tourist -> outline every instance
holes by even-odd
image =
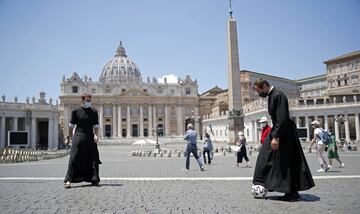
[[[315,144],[316,142],[316,145],[318,160],[320,164],[321,168],[316,172],[327,172],[330,168],[331,167],[327,165],[324,155],[326,147],[325,143],[323,141],[324,135],[324,131],[320,126],[320,122],[317,120],[315,120],[311,122],[311,124],[314,130],[314,135],[310,148],[311,149],[314,143]]]
[[[72,144],[67,173],[64,182],[64,188],[71,188],[71,183],[84,182],[91,182],[92,185],[96,185],[100,182],[99,173],[99,166],[100,162],[98,148],[97,148],[99,124],[97,111],[91,106],[91,95],[86,93],[81,96],[82,106],[72,111],[71,118],[69,125],[69,133],[68,140],[72,140]],[[75,133],[72,132],[75,127]]]
[[[212,160],[211,156],[212,156],[211,154],[213,149],[212,142],[208,133],[205,134],[205,139],[203,145],[203,153],[204,163],[207,164],[206,158],[206,154],[207,154],[208,160],[208,164],[211,164],[211,158]]]
[[[332,141],[328,146],[328,154],[329,164],[330,170],[332,167],[332,160],[334,159],[338,161],[340,165],[340,169],[341,168],[345,167],[345,165],[340,159],[338,154],[338,150],[334,134],[332,133],[331,132],[331,137]]]
[[[263,146],[265,140],[271,131],[271,127],[268,124],[268,120],[266,116],[265,116],[261,118],[259,122],[261,124],[262,132],[261,137],[261,141],[260,141]]]
[[[247,155],[246,142],[246,138],[244,137],[244,133],[240,131],[239,133],[238,131],[238,136],[239,138],[237,142],[236,141],[236,146],[240,147],[238,151],[237,152],[237,159],[236,166],[239,167],[239,164],[243,164],[242,163],[243,158],[244,158],[246,162],[246,166],[244,167],[250,167],[249,163],[249,159]]]
[[[271,191],[286,193],[279,199],[286,201],[296,201],[301,199],[298,191],[307,190],[315,186],[311,173],[304,155],[302,149],[297,132],[296,124],[290,119],[289,114],[288,100],[284,93],[270,85],[268,81],[259,79],[254,82],[253,89],[263,98],[268,97],[268,111],[271,117],[273,126],[269,135],[270,136],[265,139],[264,144],[260,150],[257,160],[253,180],[254,185],[260,185]]]
[[[193,126],[190,122],[187,126],[187,130],[185,134],[184,139],[187,140],[186,155],[186,169],[189,170],[190,164],[190,157],[191,153],[192,153],[198,163],[199,166],[201,171],[205,170],[204,169],[203,165],[200,159],[199,158],[197,148],[197,141],[196,143],[197,138],[197,134],[193,127]]]

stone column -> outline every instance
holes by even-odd
[[[153,126],[155,129],[154,136],[156,136],[157,120],[156,107],[156,103],[153,107]]]
[[[334,115],[334,119],[335,133],[335,137],[336,141],[339,141],[340,138],[339,133],[339,125],[337,121],[336,122],[336,117],[338,116]]]
[[[117,119],[118,117],[118,124],[117,128],[118,128],[117,134],[118,138],[122,138],[122,118],[121,105],[119,105],[118,108]]]
[[[360,141],[360,125],[359,118],[359,114],[357,111],[355,114],[355,120],[356,136],[356,141]]]
[[[309,117],[307,116],[305,116],[305,127],[306,125],[307,134],[306,141],[310,141],[310,132],[309,121]]]
[[[35,117],[33,116],[32,115],[32,119],[31,134],[31,140],[30,144],[32,149],[35,149],[36,148],[37,132],[37,122]],[[64,124],[67,126],[70,124]]]
[[[148,136],[151,137],[153,136],[153,124],[152,111],[152,107],[150,104],[148,107]]]
[[[63,132],[64,138],[65,140],[68,135],[69,131],[69,123],[70,119],[69,121],[70,112],[69,114],[70,109],[70,105],[66,106],[67,105],[64,105],[64,109],[63,113],[64,117],[64,128]],[[100,115],[99,116],[100,118]]]
[[[140,105],[140,136],[141,138],[144,137],[144,124],[143,111],[143,107],[144,106]]]
[[[98,117],[99,115],[99,121],[100,125],[99,130],[99,137],[102,139],[104,136],[103,132],[104,128],[103,115],[103,105],[100,104],[100,111]]]
[[[13,130],[11,131],[18,131],[18,117],[14,117],[13,119],[14,125],[13,126]]]
[[[255,140],[253,136],[254,131],[253,128],[254,130],[253,122],[254,121],[250,120],[249,125],[249,138],[250,136],[249,142],[255,142]]]
[[[57,114],[54,115],[53,133],[54,137],[53,135],[53,149],[58,149],[59,139],[58,135],[59,133],[59,115]]]
[[[53,145],[54,141],[53,136],[54,138],[54,123],[53,116],[49,116],[48,121],[48,150],[49,150],[53,149]]]
[[[131,136],[130,123],[130,107],[131,106],[127,105],[127,120],[126,118],[127,126],[127,137],[129,138]]]
[[[169,109],[168,105],[165,105],[165,135],[168,136],[170,135],[170,131],[169,133],[170,130],[169,119]]]
[[[112,118],[112,138],[116,138],[117,134],[117,119],[116,121],[117,116],[116,118],[117,109],[116,105],[113,105]]]
[[[177,111],[177,127],[178,133],[176,133],[180,136],[184,135],[184,126],[183,121],[184,123],[183,112],[183,108],[182,106],[178,106],[177,109],[178,113]]]
[[[350,136],[349,123],[349,119],[347,115],[346,117],[346,121],[344,122],[345,128],[345,138],[346,142],[349,142],[350,140]]]
[[[0,148],[4,148],[6,144],[5,141],[6,140],[5,137],[5,125],[6,117],[4,116],[1,117],[0,133]]]
[[[299,128],[300,126],[300,120],[299,116],[296,116],[296,127]]]
[[[195,129],[197,133],[197,138],[200,139],[200,123],[199,119],[198,108],[195,108],[194,114],[195,128]]]
[[[258,131],[257,122],[258,121],[254,120],[254,134],[255,132],[254,137],[255,142],[259,142],[258,139]]]
[[[328,115],[324,115],[324,126],[325,130],[329,131],[327,130],[329,130],[328,121]]]

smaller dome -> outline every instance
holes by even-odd
[[[131,84],[138,84],[142,82],[141,74],[139,69],[135,63],[129,58],[128,58],[126,54],[125,49],[122,44],[122,42],[120,42],[120,44],[113,59],[112,59],[105,65],[103,69],[100,77],[100,81],[107,82],[125,82]]]

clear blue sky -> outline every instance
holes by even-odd
[[[87,74],[97,81],[103,67],[113,56],[120,40],[122,40],[129,56],[139,67],[144,80],[149,76],[161,77],[166,74],[174,74],[183,78],[188,74],[199,81],[199,91],[203,92],[216,85],[227,89],[227,75],[226,21],[228,17],[228,0],[108,0],[104,1],[76,0],[59,1],[55,0],[0,0],[0,95],[5,94],[10,101],[16,94],[22,102],[28,96],[38,95],[39,90],[47,91],[47,97],[57,98],[60,93],[60,84],[62,75],[70,76],[74,70],[82,76]],[[295,79],[321,74],[325,72],[323,61],[351,51],[360,50],[360,0],[235,0],[233,4],[234,16],[237,20],[241,70],[245,69]]]

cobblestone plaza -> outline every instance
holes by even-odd
[[[71,189],[64,189],[63,183],[69,156],[58,159],[0,165],[1,182],[0,187],[0,201],[1,213],[305,213],[309,212],[324,213],[357,213],[360,206],[358,199],[360,188],[360,168],[357,164],[360,160],[360,151],[341,152],[340,157],[346,163],[346,168],[341,168],[335,163],[333,169],[327,173],[316,173],[319,166],[315,153],[306,153],[306,157],[314,178],[316,186],[309,191],[301,192],[302,200],[298,202],[284,202],[275,199],[280,193],[268,192],[266,199],[254,199],[250,191],[252,185],[251,181],[254,168],[234,168],[235,157],[233,153],[229,153],[225,156],[218,154],[214,157],[213,165],[207,165],[204,172],[199,171],[196,162],[191,158],[190,171],[183,170],[185,166],[185,157],[136,157],[130,156],[131,151],[141,149],[152,149],[152,147],[144,147],[103,145],[99,146],[100,154],[103,163],[100,167],[100,175],[102,180],[99,187],[93,187],[85,183],[74,184]],[[251,165],[255,166],[256,154],[249,156]],[[173,145],[169,147],[181,148],[186,145]]]

